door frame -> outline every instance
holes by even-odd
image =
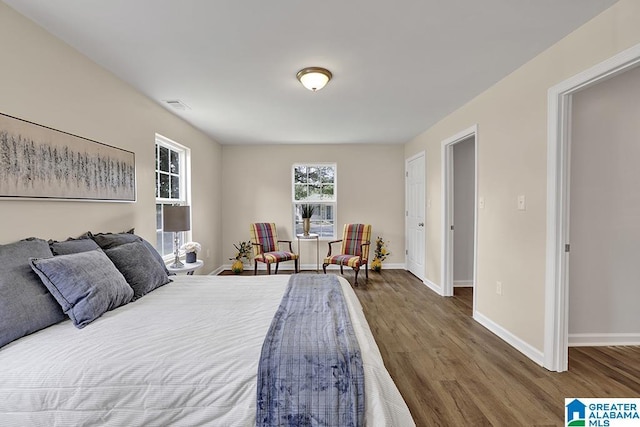
[[[405,160],[405,270],[409,271],[408,266],[407,255],[409,234],[407,217],[409,196],[408,181],[408,166],[410,162],[422,157],[423,159],[423,180],[425,196],[425,205],[423,208],[425,223],[425,242],[423,242],[424,250],[423,269],[422,276],[415,276],[424,281],[426,277],[426,253],[427,249],[426,240],[426,218],[427,214],[426,205],[426,152],[423,150]]]
[[[640,65],[640,43],[548,89],[547,170],[547,217],[545,293],[544,367],[550,370],[561,372],[568,370],[568,315],[569,253],[565,251],[569,241],[569,227],[570,155],[572,94]]]
[[[442,224],[441,247],[441,281],[442,296],[453,296],[454,289],[453,282],[453,236],[450,229],[453,219],[453,149],[454,145],[473,137],[475,147],[474,152],[474,206],[473,210],[474,220],[473,276],[473,286],[475,291],[475,286],[477,274],[478,195],[478,124],[474,125],[442,141],[442,147],[441,151],[442,157],[441,167],[442,173]],[[473,316],[475,313],[477,292],[473,292]]]

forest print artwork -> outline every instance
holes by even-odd
[[[114,201],[135,201],[135,157],[134,153],[6,115],[0,113],[0,197],[75,199]]]

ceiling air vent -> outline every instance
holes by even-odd
[[[173,108],[177,110],[183,111],[190,110],[191,108],[179,100],[164,100],[164,102]]]

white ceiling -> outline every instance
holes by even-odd
[[[405,143],[618,0],[305,0],[2,0],[155,101],[179,99],[192,109],[182,112],[166,107],[223,144],[292,143]],[[296,79],[297,71],[310,65],[328,68],[335,77],[323,90],[314,93],[304,89]]]

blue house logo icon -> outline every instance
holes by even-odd
[[[567,407],[566,418],[567,425],[572,427],[577,426],[585,426],[585,415],[586,405],[579,400],[575,399],[565,406]]]

